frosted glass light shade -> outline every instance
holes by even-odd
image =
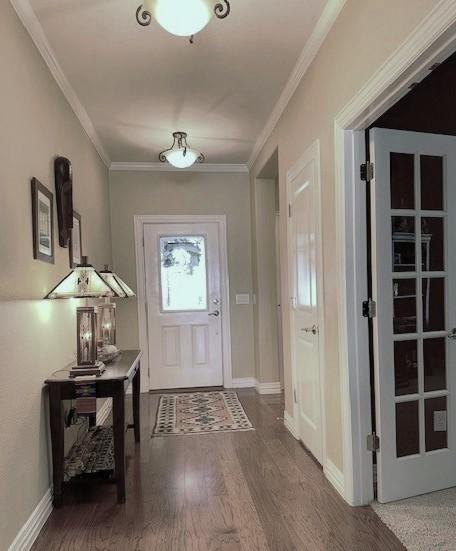
[[[198,33],[208,24],[213,14],[213,3],[209,0],[145,0],[143,7],[152,13],[157,21],[164,29],[172,34],[179,36],[190,36]]]
[[[107,283],[103,279],[97,271],[90,265],[85,262],[83,264],[76,267],[58,284],[43,298],[50,299],[81,298],[94,298],[113,297],[117,296],[115,290]]]
[[[191,149],[187,148],[188,149],[174,149],[164,153],[168,162],[177,168],[187,168],[193,165],[196,161],[198,157],[198,153]],[[185,150],[185,155],[183,154]]]

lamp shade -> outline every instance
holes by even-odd
[[[116,291],[116,296],[124,298],[130,298],[136,296],[134,292],[117,274],[112,272],[106,264],[104,270],[100,271],[100,275],[106,283]]]
[[[87,261],[87,257],[82,257],[82,263],[75,268],[43,298],[48,299],[83,298],[94,298],[113,297],[120,296],[116,292]]]

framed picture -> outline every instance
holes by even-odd
[[[54,264],[54,203],[53,194],[42,184],[36,178],[32,178],[31,184],[32,202],[33,249],[34,258],[50,263]]]
[[[81,219],[81,215],[75,211],[73,211],[73,225],[70,238],[69,254],[70,268],[73,268],[82,263],[82,238]]]

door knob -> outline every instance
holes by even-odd
[[[315,335],[318,333],[318,327],[315,325],[314,325],[311,327],[301,328],[301,331],[308,333],[311,333]]]
[[[449,339],[456,340],[456,328],[454,328],[449,331],[448,336]]]
[[[211,316],[215,316],[216,317],[220,316],[220,311],[218,310],[213,311],[215,312],[211,312],[207,315]]]

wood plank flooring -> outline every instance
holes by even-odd
[[[127,434],[128,467],[127,476],[127,504],[117,505],[114,484],[87,485],[71,488],[64,496],[64,507],[53,512],[33,547],[34,551],[253,551],[397,551],[405,549],[369,507],[350,508],[326,480],[320,468],[284,427],[281,418],[283,407],[280,396],[258,396],[252,389],[238,392],[241,401],[256,430],[245,432],[150,438],[158,402],[158,395],[143,395],[141,405],[142,443],[135,447],[132,431]]]

